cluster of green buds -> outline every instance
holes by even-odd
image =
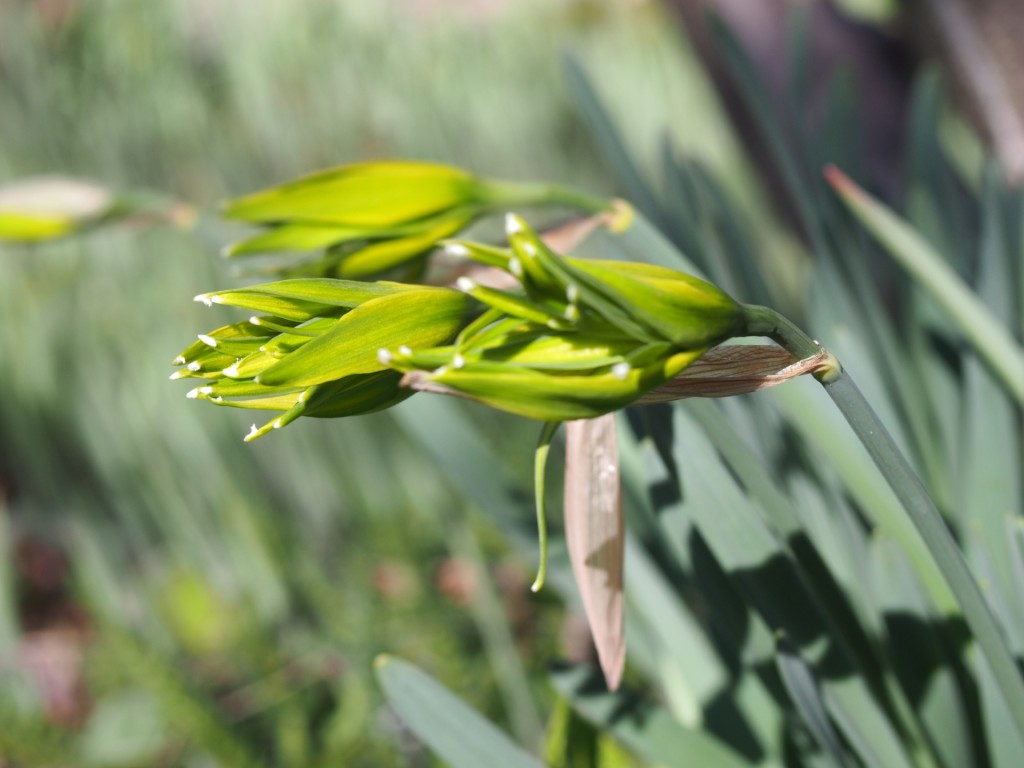
[[[381,349],[380,362],[406,374],[402,384],[417,389],[464,396],[512,413],[549,422],[591,418],[623,408],[684,370],[712,347],[738,331],[741,307],[718,288],[694,277],[663,267],[637,263],[578,259],[557,255],[516,215],[507,216],[508,250],[464,242],[449,243],[446,250],[509,274],[510,290],[491,287],[465,276],[458,279],[457,287],[487,309],[448,345],[418,350],[408,344]]]
[[[187,396],[237,408],[281,411],[280,415],[258,428],[254,425],[246,438],[247,442],[293,421],[300,416],[339,417],[368,413],[392,406],[413,392],[399,387],[401,375],[380,362],[379,349],[399,338],[421,348],[449,342],[464,325],[471,300],[457,291],[443,288],[383,282],[365,282],[319,278],[301,278],[203,294],[195,299],[208,305],[220,304],[258,312],[246,321],[227,325],[202,335],[173,362],[181,368],[170,377],[203,380]]]
[[[315,254],[305,262],[290,260],[278,270],[281,274],[361,279],[416,265],[443,239],[455,236],[481,217],[512,208],[537,205],[559,205],[592,213],[605,209],[607,203],[558,186],[514,183],[481,178],[451,166],[420,162],[394,161],[349,165],[323,171],[228,202],[224,209],[224,216],[264,227],[260,233],[228,246],[224,253],[230,257],[283,252]]]
[[[509,412],[549,422],[589,418],[623,408],[680,373],[712,347],[738,331],[741,307],[715,286],[674,270],[645,264],[575,259],[555,254],[518,216],[508,215],[507,226],[510,249],[465,242],[448,242],[448,251],[493,269],[509,288],[490,287],[465,275],[457,281],[458,290],[440,287],[318,278],[300,278],[199,295],[196,300],[264,313],[202,335],[174,361],[181,368],[171,377],[203,380],[188,395],[220,405],[280,411],[280,415],[248,434],[250,441],[301,416],[338,417],[383,410],[419,390],[461,395]]]

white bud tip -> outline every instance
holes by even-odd
[[[464,367],[466,362],[464,356],[461,354],[456,354],[453,359],[452,365],[456,370],[460,369]]]
[[[178,366],[185,365],[187,361],[184,356],[180,355],[176,357],[172,363],[172,365]]]
[[[511,235],[521,233],[525,228],[525,224],[519,216],[513,213],[507,213],[505,221],[506,234]]]
[[[243,440],[247,442],[254,439],[259,435],[259,431],[256,425],[252,424],[249,432]]]
[[[261,326],[260,318],[257,316],[251,316],[248,322],[253,325],[257,326]]]
[[[283,421],[279,418],[275,419],[272,425],[273,430],[274,429],[280,429],[283,425],[284,427]]]
[[[464,258],[470,256],[470,249],[459,243],[450,243],[444,246],[445,251],[449,256]]]
[[[169,375],[169,380],[177,380],[185,377],[185,373],[182,371],[175,371]]]
[[[568,304],[564,312],[564,316],[570,321],[574,321],[578,320],[580,316],[580,312],[578,306],[574,304]]]
[[[612,366],[611,371],[614,377],[620,380],[625,380],[631,371],[631,365],[627,362],[619,362]]]
[[[236,363],[222,370],[223,375],[231,378],[235,378],[239,376],[239,371],[238,364]]]
[[[193,301],[203,303],[206,307],[212,306],[212,298],[207,294],[199,294],[194,297]]]
[[[508,267],[511,274],[517,278],[522,278],[523,274],[523,268],[521,260],[517,257],[511,257],[508,263]]]
[[[305,402],[307,396],[310,390],[304,390],[299,394],[297,399],[297,403],[301,404]]]
[[[447,366],[440,366],[433,371],[431,375],[434,376],[439,376],[444,375],[447,371]]]
[[[380,348],[377,353],[377,358],[380,364],[385,365],[389,365],[393,359],[393,355],[390,350],[384,348]]]
[[[521,250],[531,257],[535,257],[537,253],[537,249],[532,243],[528,242],[521,243]]]
[[[412,351],[410,347],[406,345],[401,345],[398,349],[399,353],[404,356],[408,356],[412,355]]]
[[[186,393],[186,397],[189,399],[197,399],[199,395],[199,388],[195,388]]]
[[[574,283],[570,283],[567,288],[566,291],[567,300],[572,304],[576,304],[579,299],[579,287]]]
[[[476,288],[476,283],[470,278],[465,276],[461,276],[456,280],[456,285],[458,289],[464,292],[470,292]]]
[[[201,368],[201,364],[197,361],[192,361],[186,366],[187,370],[194,372],[198,372]]]
[[[199,334],[198,338],[201,342],[212,348],[216,348],[218,343],[216,339],[211,336],[203,334]]]

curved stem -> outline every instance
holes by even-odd
[[[965,619],[989,665],[1006,704],[1020,732],[1024,735],[1024,680],[999,626],[978,584],[943,519],[919,478],[851,377],[837,362],[815,374],[859,439],[907,512],[952,592]],[[819,351],[821,346],[787,319],[767,307],[744,306],[745,334],[768,336],[798,357],[806,357]]]
[[[551,442],[561,422],[553,421],[544,423],[535,453],[534,470],[535,501],[538,529],[539,557],[538,571],[534,582],[531,586],[531,591],[538,592],[543,586],[546,577],[547,557],[547,539],[545,501],[545,470]]]

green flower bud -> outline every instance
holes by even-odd
[[[188,393],[190,397],[237,408],[283,411],[281,415],[249,434],[249,440],[285,425],[299,416],[334,417],[366,413],[393,405],[413,393],[399,387],[401,375],[381,362],[378,353],[383,345],[431,347],[451,341],[465,324],[465,312],[472,299],[459,292],[442,288],[320,279],[297,279],[199,295],[196,299],[209,305],[222,304],[270,314],[253,316],[246,322],[225,326],[203,335],[173,361],[181,368],[171,378],[198,378],[203,382]]]
[[[319,253],[304,263],[289,262],[280,268],[286,274],[359,278],[378,275],[411,263],[428,254],[439,242],[458,233],[479,218],[511,206],[565,205],[590,211],[603,209],[608,204],[556,187],[506,183],[480,178],[451,166],[419,162],[388,161],[344,166],[320,172],[225,203],[224,216],[270,228],[224,249],[229,258],[270,253]]]

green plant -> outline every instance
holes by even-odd
[[[572,81],[605,154],[623,173],[626,194],[675,241],[672,246],[640,216],[623,233],[595,230],[572,256],[644,261],[708,278],[744,305],[778,307],[821,340],[854,373],[964,551],[983,592],[959,597],[946,581],[969,584],[937,516],[905,475],[895,496],[816,384],[802,380],[752,397],[659,403],[618,416],[620,468],[628,527],[624,599],[630,660],[621,690],[611,694],[587,665],[556,669],[551,678],[561,698],[552,708],[545,760],[554,765],[769,765],[814,764],[1015,766],[1023,747],[1011,705],[1024,629],[1019,600],[1022,578],[1020,404],[1014,395],[1022,324],[1020,194],[990,168],[971,166],[937,132],[947,123],[933,79],[922,79],[916,95],[906,200],[893,202],[906,221],[896,220],[847,184],[839,184],[856,218],[828,190],[817,169],[827,159],[865,179],[854,160],[855,104],[842,80],[834,83],[829,132],[810,131],[798,110],[777,120],[742,52],[722,29],[719,42],[776,155],[807,251],[782,255],[771,246],[781,227],[760,207],[750,228],[751,199],[738,203],[701,164],[666,147],[658,185],[639,169],[578,71]],[[209,493],[207,483],[165,486],[184,512],[152,516],[182,553],[195,546],[218,582],[186,578],[192,598],[155,603],[219,611],[232,582],[222,561],[238,562],[244,588],[227,602],[242,639],[224,655],[204,657],[226,688],[208,701],[139,649],[109,641],[135,669],[102,669],[108,688],[140,680],[201,754],[257,754],[280,765],[356,759],[369,689],[364,676],[335,681],[312,661],[297,686],[291,664],[309,636],[343,646],[355,634],[371,634],[401,647],[400,633],[345,588],[375,563],[352,554],[334,574],[323,563],[339,563],[317,532],[281,526],[269,478],[300,478],[310,497],[361,487],[354,475],[379,492],[430,495],[459,512],[443,518],[450,542],[421,545],[417,557],[437,555],[432,546],[474,552],[461,511],[473,504],[523,549],[523,493],[531,478],[513,462],[515,424],[452,398],[413,398],[369,427],[354,419],[328,450],[301,452],[314,422],[248,449],[268,458],[254,465],[197,444],[210,477],[238,477],[267,491],[268,500],[254,509],[223,491],[225,534],[187,510]],[[403,663],[384,660],[377,675],[411,728],[452,765],[474,765],[472,747],[505,741]],[[112,622],[143,626],[161,661],[180,660],[188,618],[142,619],[118,608],[129,556],[110,557],[96,542],[103,528],[76,530],[76,565],[90,603]],[[839,377],[831,386],[890,471],[904,469],[847,382]],[[376,539],[365,522],[343,532],[366,552],[387,551],[393,537],[425,533],[405,516]],[[770,314],[751,309],[749,326],[808,353],[818,346]],[[418,660],[453,688],[479,692],[448,660],[459,651]],[[894,276],[886,303],[878,290],[888,261],[860,227],[861,219],[913,277]],[[555,537],[549,583],[572,600],[568,561]],[[232,433],[235,423],[201,409],[190,435]],[[515,741],[537,754],[536,727],[526,715],[514,721]],[[499,623],[480,621],[493,659],[509,648]],[[151,534],[126,503],[118,518],[139,542]],[[924,516],[935,561],[902,506],[906,501]],[[275,328],[250,324],[259,344],[288,332],[294,319]],[[807,268],[805,293],[777,276],[796,265]],[[389,468],[374,474],[365,457],[397,447]],[[286,629],[290,644],[274,644],[253,629],[262,624]],[[307,736],[327,711],[333,714],[324,745]],[[160,325],[137,331],[147,339],[183,325],[160,316]],[[90,409],[87,434],[116,446]],[[508,764],[535,764],[507,742],[501,750]],[[522,695],[514,673],[502,682],[504,702]],[[461,634],[447,627],[433,639],[436,647]],[[42,754],[26,736],[17,754]],[[950,263],[936,284],[935,258]],[[368,519],[389,507],[367,503]],[[369,668],[366,656],[353,656],[351,666]],[[459,612],[447,611],[443,623],[457,624]]]
[[[334,320],[309,343],[277,354],[255,341],[242,351],[226,376],[255,377],[256,384],[297,388],[395,368],[406,374],[402,386],[461,395],[516,413],[551,422],[598,416],[630,403],[681,372],[712,345],[732,336],[768,336],[799,358],[815,358],[821,347],[778,313],[757,305],[737,305],[707,284],[657,266],[631,268],[628,262],[560,260],[518,219],[511,219],[508,231],[512,252],[459,242],[456,252],[507,272],[519,281],[515,292],[484,288],[463,276],[459,286],[482,305],[478,319],[463,316],[465,305],[443,311],[436,330],[427,305],[447,306],[425,292],[422,309],[392,315],[388,309],[370,323],[381,333],[348,333],[344,320]],[[853,754],[868,763],[879,758],[876,745],[890,739],[885,763],[900,752],[918,764],[939,764],[947,757],[917,714],[895,667],[899,660],[882,657],[868,626],[850,635],[852,615],[831,588],[813,579],[807,569],[825,565],[825,556],[810,557],[776,538],[797,582],[819,614],[823,632],[834,633],[837,651],[855,671],[851,686],[841,691],[820,678],[806,659],[797,629],[780,617],[790,609],[769,598],[762,618],[774,634],[778,678],[812,740],[805,748],[818,749],[841,765]],[[998,617],[998,606],[989,605],[949,533],[940,512],[881,421],[835,358],[825,358],[813,369],[902,505],[884,511],[929,600],[947,617],[963,617],[978,644],[979,660],[992,669],[998,696],[990,703],[1004,706],[1018,736],[1024,733],[1024,684]],[[891,247],[909,249],[920,262],[923,246],[900,235],[902,225],[832,172],[837,187],[852,204],[855,212]],[[973,328],[1000,328],[977,301],[952,316],[968,331],[967,338],[983,348],[993,336]],[[1000,355],[989,359],[1013,394],[1021,358],[1018,343],[999,331]],[[309,300],[307,294],[287,292],[288,282],[249,290],[262,300]],[[772,479],[765,473],[758,484],[781,516],[789,516]],[[938,286],[939,296],[970,296],[952,276]],[[372,347],[380,344],[376,370],[351,367],[349,359],[371,362]],[[986,747],[975,732],[961,748],[984,754]],[[652,231],[638,226],[640,249],[654,247]],[[305,404],[301,396],[277,426],[302,413]],[[654,444],[671,449],[672,437],[654,428]],[[415,288],[376,284],[400,296],[415,295]],[[332,289],[353,290],[348,283],[317,284],[318,295]],[[741,755],[713,752],[715,761],[729,765]],[[720,471],[710,487],[721,494],[728,485]],[[790,418],[806,418],[810,409],[794,404]],[[687,472],[677,460],[667,466],[676,479]],[[741,499],[750,492],[733,479],[733,495]],[[543,482],[536,489],[543,532]],[[540,451],[545,455],[553,430],[543,433]],[[830,223],[811,219],[823,238]],[[601,544],[622,549],[621,535]],[[277,303],[250,307],[281,312]],[[775,538],[770,527],[764,528],[764,545]],[[253,372],[240,370],[255,357],[258,363]],[[427,335],[421,343],[413,338],[416,331]],[[429,718],[422,731],[433,734]],[[192,363],[187,353],[178,362]]]

